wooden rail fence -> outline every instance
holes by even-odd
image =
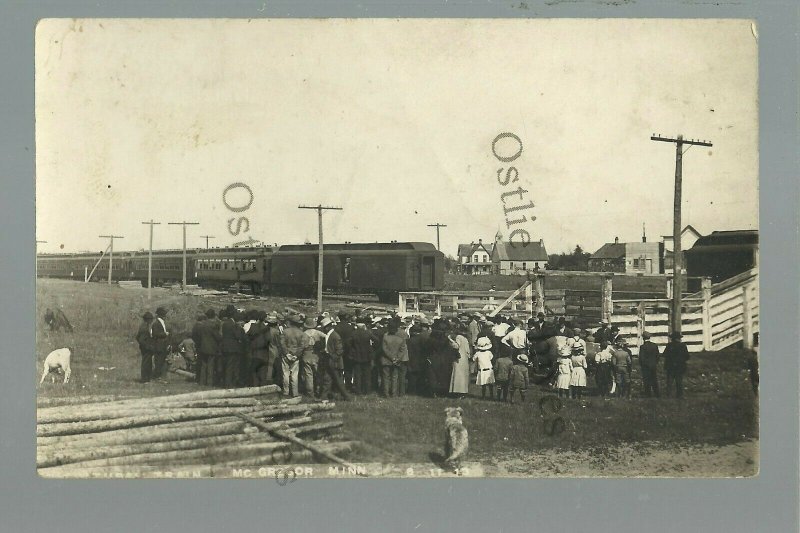
[[[475,311],[489,315],[502,310],[504,314],[525,319],[543,311],[548,316],[565,316],[569,320],[582,326],[593,325],[600,320],[606,320],[620,328],[620,334],[628,340],[635,354],[642,341],[642,333],[647,330],[657,344],[665,345],[668,339],[671,309],[671,294],[625,292],[613,293],[613,275],[604,276],[600,287],[595,290],[545,289],[546,274],[538,274],[516,291],[466,291],[400,292],[398,312],[420,312],[442,316]],[[682,298],[682,333],[690,351],[716,351],[741,341],[746,348],[752,347],[754,337],[759,331],[759,301],[758,268],[746,272],[714,285],[707,279],[702,280],[701,291]]]

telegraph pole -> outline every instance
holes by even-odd
[[[154,222],[152,218],[149,222],[142,222],[142,224],[146,224],[150,226],[149,239],[148,266],[148,290],[147,295],[149,300],[151,298],[152,280],[152,261],[153,239],[153,225],[160,225],[160,222]]]
[[[437,240],[437,250],[440,250],[440,228],[447,227],[446,225],[441,224],[437,222],[437,223],[432,224],[428,224],[428,227],[434,227],[436,228]]]
[[[206,239],[206,248],[209,249],[209,239],[211,239],[215,238],[214,236],[204,235],[203,235],[199,237],[204,238]]]
[[[298,206],[299,209],[313,209],[317,211],[318,215],[319,242],[318,263],[318,276],[317,299],[317,308],[320,313],[322,310],[322,300],[323,278],[323,229],[322,216],[323,210],[341,210],[344,208],[338,207],[321,206],[321,204],[317,206]]]
[[[681,229],[682,173],[683,144],[711,147],[712,143],[704,140],[684,139],[682,134],[674,138],[663,137],[659,135],[653,134],[651,140],[656,141],[676,143],[676,163],[674,197],[673,240],[674,256],[672,302],[671,333],[681,333],[681,312],[682,284]]]
[[[114,238],[119,239],[124,238],[124,236],[108,235],[101,235],[100,238],[110,238],[109,253],[109,261],[108,282],[109,286],[112,282],[113,260],[113,252]]]
[[[46,244],[47,242],[48,241],[41,240],[37,240],[35,241],[36,245],[37,253],[35,269],[35,277],[39,278],[38,277],[38,244]]]
[[[199,222],[188,222],[185,221],[181,222],[168,222],[169,225],[183,225],[183,235],[182,258],[182,284],[181,288],[185,290],[186,284],[187,284],[186,275],[187,262],[186,253],[186,225],[199,225]]]

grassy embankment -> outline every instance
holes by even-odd
[[[528,392],[526,402],[511,405],[479,399],[479,390],[473,385],[472,396],[461,400],[408,397],[387,400],[374,395],[337,405],[344,414],[346,437],[362,441],[363,446],[353,457],[361,461],[427,462],[431,452],[442,452],[444,407],[461,404],[470,436],[470,459],[491,462],[496,458],[516,454],[534,454],[564,450],[597,450],[599,456],[608,456],[612,448],[622,445],[637,446],[655,442],[663,449],[688,445],[721,445],[758,439],[758,406],[750,389],[745,364],[747,352],[731,348],[722,352],[695,354],[690,361],[686,384],[686,400],[639,398],[640,378],[634,368],[634,399],[603,400],[593,395],[581,401],[566,400],[558,415],[565,419],[565,431],[551,436],[538,407],[541,397],[553,395],[549,389],[537,386]],[[227,302],[155,290],[152,302],[148,304],[145,290],[129,290],[107,285],[45,280],[37,285],[37,384],[42,361],[50,350],[64,345],[74,348],[72,383],[46,383],[38,388],[39,399],[64,397],[139,396],[196,391],[198,386],[172,374],[166,384],[138,384],[139,358],[134,337],[142,312],[162,304],[170,309],[169,324],[176,331],[189,329],[197,313],[210,307],[222,308]],[[60,306],[76,328],[73,334],[47,332],[42,319],[46,307]],[[294,305],[294,300],[275,298],[244,305],[269,310]]]

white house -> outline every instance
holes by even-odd
[[[673,274],[674,256],[674,238],[671,234],[662,236],[664,259],[664,272],[668,274]],[[691,225],[686,225],[681,232],[680,238],[681,240],[681,250],[685,251],[691,248],[702,235]],[[685,257],[682,253],[683,259],[682,263],[684,270],[686,265]]]
[[[458,251],[458,262],[460,271],[464,273],[476,275],[479,274],[488,274],[492,272],[492,257],[493,245],[485,245],[480,238],[477,243],[473,242],[469,244],[459,244]]]

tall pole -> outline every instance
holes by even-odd
[[[683,145],[695,145],[711,147],[712,143],[707,141],[685,140],[682,134],[674,138],[668,138],[653,134],[650,140],[665,142],[671,142],[676,144],[676,160],[674,194],[673,233],[674,262],[673,275],[672,302],[671,331],[675,333],[681,333],[682,277],[681,225],[682,181],[682,167]]]
[[[437,222],[437,223],[432,224],[428,224],[428,227],[436,227],[437,243],[437,250],[440,250],[440,228],[447,227],[447,225],[441,224]]]
[[[317,292],[317,308],[320,313],[322,310],[322,300],[323,278],[323,231],[322,216],[323,210],[341,210],[344,208],[338,207],[321,206],[321,204],[316,206],[298,206],[299,209],[312,209],[317,210],[318,216],[318,231],[319,235],[318,254],[318,269]]]
[[[36,240],[35,243],[36,243],[37,253],[35,268],[35,277],[38,278],[38,244],[43,244],[47,243],[47,241],[41,240]]]
[[[147,224],[150,226],[149,237],[148,265],[148,289],[147,296],[149,300],[151,298],[152,280],[152,261],[153,239],[153,225],[160,225],[160,222],[154,222],[152,218],[149,222],[142,222],[142,224]]]
[[[186,276],[187,272],[186,240],[186,225],[199,225],[199,222],[188,222],[184,221],[182,222],[169,222],[168,225],[182,225],[183,227],[182,259],[182,283],[181,288],[185,290],[187,282]]]
[[[119,239],[124,238],[123,236],[109,235],[102,235],[98,237],[105,238],[110,238],[109,253],[109,258],[108,281],[109,286],[112,282],[113,260],[113,252],[114,238]]]
[[[206,240],[206,249],[209,249],[209,239],[211,239],[215,238],[214,236],[206,235],[202,235],[201,238],[205,238]]]

